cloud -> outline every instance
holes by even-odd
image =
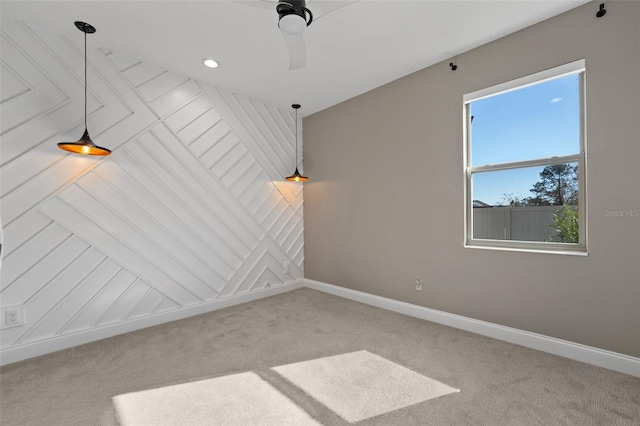
[[[551,104],[558,103],[564,100],[563,99],[562,97],[555,97],[557,98],[553,98],[550,102]]]

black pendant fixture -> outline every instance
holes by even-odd
[[[84,72],[84,116],[85,128],[84,133],[78,141],[74,142],[63,142],[57,144],[60,149],[70,152],[78,154],[98,156],[107,156],[111,154],[111,150],[96,145],[91,139],[88,133],[87,126],[87,43],[86,41],[88,33],[95,33],[96,29],[89,24],[78,21],[77,20],[74,24],[78,29],[84,33],[84,61],[85,65]]]
[[[298,114],[297,112],[300,107],[300,104],[293,104],[291,108],[294,108],[296,112],[295,117],[296,130],[295,134],[296,162],[295,172],[290,176],[284,178],[289,181],[302,182],[310,180],[308,177],[304,176],[298,171],[297,164],[297,145],[298,147],[297,138],[297,132]]]

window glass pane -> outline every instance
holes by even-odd
[[[578,163],[568,163],[544,166],[472,173],[472,226],[474,239],[481,239],[578,243]]]
[[[471,102],[469,108],[472,121],[470,132],[471,142],[471,166],[478,166],[578,154],[580,150],[580,74],[571,75]]]

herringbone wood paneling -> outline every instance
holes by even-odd
[[[41,32],[20,21],[2,20],[2,82],[0,100],[2,149],[1,194],[5,244],[0,286],[1,306],[24,305],[26,325],[2,330],[0,336],[2,350],[45,341],[254,291],[303,278],[303,255],[302,185],[282,181],[294,168],[296,123],[289,113],[120,55],[106,48],[88,48],[88,127],[95,142],[114,151],[110,157],[99,159],[68,154],[57,149],[56,142],[77,140],[83,129],[83,67],[82,36],[70,39]],[[284,273],[284,262],[290,263],[290,273]]]

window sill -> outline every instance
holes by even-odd
[[[589,255],[586,247],[578,246],[563,246],[551,248],[552,247],[544,246],[530,245],[526,243],[509,245],[504,242],[499,244],[487,243],[481,243],[477,241],[473,241],[464,243],[465,248],[503,251],[535,253],[561,255],[583,256],[585,257]]]

